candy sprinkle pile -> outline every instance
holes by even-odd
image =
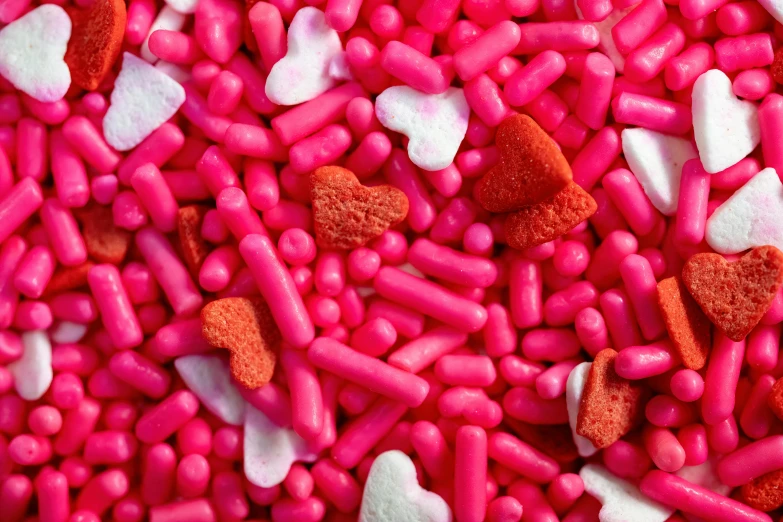
[[[783,106],[783,3],[779,0],[124,0],[0,0],[0,522],[782,522],[783,514]]]

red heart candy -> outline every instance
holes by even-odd
[[[685,367],[694,370],[698,370],[705,366],[710,348],[710,323],[679,277],[673,276],[659,282],[657,286],[658,303],[668,332],[673,344]]]
[[[615,360],[618,354],[608,347],[597,354],[591,366],[586,380],[578,414],[576,430],[578,434],[590,440],[597,449],[606,448],[629,432],[644,414],[644,390],[641,385],[620,377],[615,370]]]
[[[73,23],[72,33],[64,60],[69,67],[74,84],[86,90],[95,90],[111,69],[118,57],[122,47],[125,31],[127,14],[124,0],[97,0],[88,9],[75,9],[68,11]]]
[[[783,281],[783,253],[773,246],[762,246],[752,250],[738,261],[730,263],[719,254],[711,253],[694,254],[684,265],[682,275],[683,281],[691,294],[709,319],[714,324],[733,341],[741,341],[754,328],[769,309],[776,294]]]
[[[485,209],[491,212],[508,212],[518,210],[522,207],[540,202],[554,195],[566,187],[572,179],[572,171],[567,161],[556,144],[549,136],[533,119],[526,115],[515,115],[505,119],[498,128],[495,140],[500,156],[500,162],[488,172],[479,183],[477,199]]]
[[[369,187],[363,186],[351,171],[337,166],[329,166],[316,169],[311,176],[310,183],[316,243],[323,248],[340,249],[350,249],[358,247],[379,236],[390,227],[403,221],[407,215],[409,205],[407,197],[401,190],[388,185]]]
[[[522,250],[536,246],[553,240],[572,229],[578,224],[593,215],[597,209],[596,201],[576,183],[570,183],[567,187],[553,196],[541,202],[526,207],[509,215],[505,222],[505,231],[506,241],[509,246]]]
[[[783,505],[783,470],[776,470],[763,475],[742,486],[741,491],[742,500],[751,507],[765,512],[777,509]]]
[[[201,310],[202,335],[209,344],[215,347],[228,349],[230,353],[230,369],[235,380],[249,389],[255,389],[268,383],[273,375],[281,336],[266,302],[259,298],[252,299],[237,297],[214,300]]]

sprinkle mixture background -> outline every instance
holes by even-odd
[[[246,0],[0,0],[0,522],[592,522],[769,522],[783,520],[783,183],[783,3],[773,0]]]

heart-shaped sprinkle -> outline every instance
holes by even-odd
[[[167,5],[176,11],[182,14],[190,14],[195,13],[197,8],[199,4],[199,0],[165,0]]]
[[[679,277],[673,276],[659,282],[657,286],[658,303],[671,341],[685,367],[694,370],[699,370],[705,366],[711,345],[710,340],[710,323]]]
[[[245,416],[245,402],[231,379],[228,362],[218,354],[196,354],[178,357],[174,362],[175,368],[185,384],[199,399],[208,410],[225,422],[232,425],[243,425]]]
[[[608,347],[597,354],[587,375],[577,421],[577,434],[589,439],[597,449],[602,449],[608,447],[630,431],[644,413],[643,403],[644,389],[638,384],[621,377],[615,372],[614,363],[618,353]]]
[[[588,362],[583,362],[572,369],[566,383],[566,400],[568,412],[569,423],[576,446],[581,457],[590,457],[598,451],[589,440],[576,433],[576,429],[578,414],[584,390],[585,383],[591,367],[592,363]]]
[[[697,151],[691,141],[641,128],[624,129],[621,135],[623,152],[631,170],[641,185],[653,205],[666,216],[674,215],[677,208],[682,167],[688,160],[698,157]]]
[[[520,439],[559,462],[565,464],[578,460],[579,455],[569,426],[564,424],[556,425],[535,425],[522,422],[506,416],[504,423],[511,427]]]
[[[111,104],[103,120],[103,128],[106,141],[117,150],[124,151],[132,149],[174,115],[185,100],[185,90],[179,83],[147,62],[127,52],[123,54],[122,68],[115,82],[111,97]]]
[[[202,237],[201,230],[204,218],[208,210],[207,207],[196,205],[191,205],[179,208],[177,219],[178,234],[184,259],[192,275],[197,276],[202,265],[209,252],[209,248],[206,242]]]
[[[718,455],[713,455],[704,462],[698,465],[688,466],[684,466],[673,474],[695,484],[724,496],[728,495],[733,488],[722,483],[717,473],[717,466],[719,459]]]
[[[314,7],[302,7],[296,14],[288,30],[288,47],[287,54],[273,66],[266,81],[265,92],[270,101],[279,105],[296,105],[313,99],[332,88],[337,81],[329,75],[332,60],[343,51],[342,44],[338,33],[327,24],[324,13]]]
[[[594,214],[597,209],[597,205],[594,199],[578,185],[572,182],[561,191],[544,201],[526,207],[516,212],[509,214],[505,222],[505,234],[508,245],[514,248],[522,250],[543,244],[553,240],[570,230],[580,223]]]
[[[246,404],[244,425],[243,458],[243,466],[245,475],[248,481],[257,486],[265,488],[270,488],[283,482],[290,470],[293,463],[298,461],[313,462],[318,456],[310,450],[306,441],[299,436],[290,428],[284,428],[276,425],[261,412],[249,404]]]
[[[734,95],[731,81],[725,73],[716,69],[701,74],[694,84],[692,94],[692,106],[694,135],[702,164],[708,173],[716,173],[734,165],[754,150],[761,140],[757,106],[753,102],[740,100]]]
[[[779,419],[783,420],[783,378],[779,378],[774,384],[767,399],[767,403],[772,411]]]
[[[89,330],[87,325],[66,321],[60,321],[53,326],[49,331],[49,336],[51,341],[57,344],[68,344],[77,343],[81,341]]]
[[[779,84],[783,83],[783,47],[779,47],[774,53],[773,62],[770,66],[770,72],[772,76],[773,80]]]
[[[124,0],[102,0],[94,2],[88,9],[74,9],[70,11],[73,27],[72,33],[65,56],[65,61],[70,69],[74,84],[86,90],[95,90],[112,67],[120,53],[125,31],[127,14]]]
[[[62,99],[70,87],[71,81],[70,71],[64,60],[65,55],[72,28],[71,19],[62,7],[48,3],[29,12],[0,30],[0,75],[6,78],[17,88],[40,102],[53,102]]]
[[[36,331],[28,331],[21,334],[23,349],[22,357],[7,366],[7,368],[14,378],[15,390],[21,398],[27,401],[35,401],[41,398],[49,388],[53,380],[52,357],[51,343],[45,331],[38,330]]]
[[[645,495],[633,484],[614,475],[602,466],[594,464],[587,464],[578,472],[584,483],[585,492],[600,501],[602,505],[599,516],[601,522],[627,522],[632,520],[650,522],[664,522],[674,513],[674,509],[663,505],[650,499]]]
[[[709,319],[714,324],[732,340],[738,342],[745,338],[769,309],[775,296],[783,281],[783,252],[772,246],[763,246],[754,249],[734,263],[730,263],[719,254],[709,253],[694,254],[685,264],[682,273],[682,279],[691,294]]]
[[[756,509],[767,512],[780,508],[783,504],[783,470],[777,470],[765,474],[757,478],[753,479],[750,483],[743,485],[740,491],[743,502]]]
[[[132,237],[131,233],[115,226],[111,207],[95,205],[87,209],[77,212],[81,225],[86,248],[90,258],[101,263],[109,263],[118,265],[125,259]]]
[[[354,77],[351,71],[346,52],[343,51],[333,57],[329,65],[329,76],[334,79],[340,81],[353,81]]]
[[[715,210],[706,222],[705,235],[706,243],[717,252],[724,254],[738,253],[757,246],[772,245],[783,250],[783,186],[774,168],[767,168],[758,173]]]
[[[783,24],[783,4],[780,3],[779,0],[759,0],[759,3],[774,19]]]
[[[50,296],[59,293],[77,289],[87,285],[87,278],[88,274],[95,265],[92,261],[87,261],[77,266],[69,267],[58,267],[45,289],[44,296]]]
[[[599,35],[599,43],[598,48],[611,60],[618,74],[622,74],[624,70],[625,58],[616,46],[612,33],[613,28],[638,5],[633,5],[624,9],[615,8],[606,18],[600,21],[593,21],[592,23],[598,31]],[[578,2],[574,2],[577,15],[580,20],[584,19],[581,11],[578,6]]]
[[[187,16],[175,10],[168,5],[164,5],[150,27],[146,37],[140,48],[139,53],[142,58],[150,63],[154,63],[158,61],[158,57],[152,53],[149,47],[149,41],[151,34],[158,30],[181,31],[187,20]]]
[[[500,156],[500,162],[487,173],[480,182],[477,198],[482,206],[490,212],[508,212],[518,210],[525,206],[541,202],[553,196],[567,186],[573,178],[572,172],[568,162],[556,144],[549,136],[533,119],[526,115],[515,115],[505,119],[498,127],[495,140]]]
[[[378,120],[384,127],[403,134],[409,138],[407,149],[408,156],[415,165],[427,171],[438,171],[451,165],[467,132],[470,109],[462,90],[452,87],[440,94],[426,94],[405,86],[395,86],[386,89],[376,98],[375,109]]]
[[[269,383],[274,372],[281,337],[273,317],[265,301],[259,298],[250,299],[239,297],[232,297],[212,301],[201,310],[202,334],[205,340],[213,346],[227,349],[231,352],[230,361],[231,372],[235,380],[249,389],[254,389]]]
[[[374,460],[365,484],[359,516],[359,522],[451,522],[452,518],[451,510],[444,500],[437,494],[424,490],[418,483],[416,469],[412,460],[403,452],[396,450],[380,453]]]
[[[329,166],[318,168],[312,173],[310,183],[315,233],[318,245],[324,248],[337,249],[350,249],[358,247],[379,236],[390,227],[403,221],[407,215],[409,203],[405,194],[397,188],[386,185],[374,187],[364,187],[351,171],[340,167]]]

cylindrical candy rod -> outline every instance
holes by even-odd
[[[770,516],[734,500],[704,488],[677,476],[658,470],[652,470],[642,480],[640,484],[640,491],[653,500],[698,517],[708,520],[731,522],[772,522]]]
[[[308,351],[308,358],[315,365],[349,381],[365,387],[370,390],[395,400],[401,401],[411,407],[416,407],[422,404],[429,391],[429,384],[422,378],[394,367],[380,360],[355,351],[333,339],[324,337],[315,340],[311,345]]]
[[[284,339],[293,346],[297,348],[303,348],[311,343],[315,335],[314,327],[289,271],[283,263],[271,239],[257,234],[249,234],[239,244],[240,253],[250,269],[261,293],[267,302]]]
[[[374,283],[374,288],[381,296],[430,316],[458,329],[471,332],[479,331],[487,321],[487,313],[483,306],[455,294],[435,283],[409,274],[393,267],[382,267],[376,276]]]

